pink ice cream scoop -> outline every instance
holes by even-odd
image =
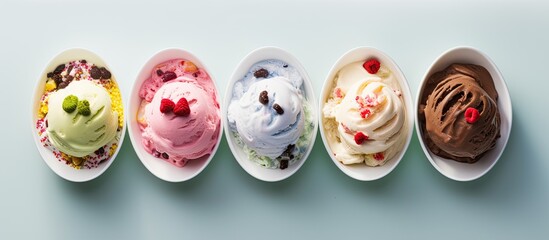
[[[146,151],[179,167],[183,167],[187,161],[211,154],[220,136],[220,110],[214,85],[206,72],[196,68],[191,62],[178,59],[169,61],[161,64],[154,69],[151,78],[145,81],[139,94],[143,98],[140,110],[137,117],[142,131],[142,142]]]

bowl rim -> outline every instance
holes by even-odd
[[[414,128],[413,102],[409,85],[406,77],[396,62],[385,52],[374,47],[368,46],[358,46],[347,51],[336,60],[330,69],[324,81],[320,95],[318,111],[321,138],[324,144],[325,149],[333,163],[337,166],[339,170],[349,177],[359,181],[373,181],[378,180],[390,174],[400,163],[402,161],[411,141]],[[403,102],[408,106],[405,112],[407,119],[405,123],[408,129],[405,143],[402,147],[402,150],[389,161],[394,161],[390,167],[385,172],[374,177],[369,177],[363,173],[354,173],[347,168],[353,167],[366,168],[377,168],[365,165],[361,166],[353,165],[346,165],[341,163],[336,159],[335,159],[326,135],[323,120],[323,108],[327,97],[328,91],[332,86],[333,75],[337,74],[340,69],[348,64],[356,62],[348,59],[357,52],[363,52],[363,61],[371,57],[380,56],[390,61],[394,67],[393,72],[399,75],[397,79],[404,97],[403,98]]]
[[[288,51],[280,47],[274,46],[263,46],[253,50],[244,56],[235,67],[226,87],[223,105],[223,119],[225,126],[225,135],[231,152],[238,163],[248,174],[257,179],[266,182],[277,182],[285,180],[292,176],[301,169],[311,153],[315,143],[318,129],[318,118],[317,113],[316,98],[311,79],[302,63],[292,54]],[[295,165],[295,169],[288,171],[284,170],[264,168],[252,162],[247,158],[241,159],[239,154],[242,150],[235,141],[232,136],[232,132],[229,126],[227,113],[232,97],[232,92],[235,83],[244,77],[238,73],[245,67],[246,72],[255,64],[261,61],[270,59],[279,60],[292,65],[297,69],[304,81],[305,95],[312,108],[311,112],[313,114],[313,127],[312,134],[308,148],[302,158]],[[282,173],[277,175],[277,177],[267,177],[259,173],[252,172],[252,168],[268,171],[279,171]],[[257,55],[264,55],[260,59],[248,65],[244,66],[249,60]],[[278,53],[284,56],[283,59],[272,56],[272,52]],[[293,63],[288,62],[289,59]],[[244,161],[249,161],[249,163]]]
[[[441,174],[450,179],[460,182],[465,182],[477,180],[487,174],[497,163],[505,151],[512,129],[512,102],[510,93],[506,82],[501,72],[493,60],[485,53],[479,49],[471,46],[463,45],[458,45],[448,49],[436,57],[426,70],[417,89],[415,104],[415,128],[417,133],[417,137],[421,147],[426,157],[433,167]],[[458,52],[460,51],[471,51],[483,57],[492,67],[496,76],[492,76],[494,82],[496,78],[500,79],[501,86],[504,91],[504,96],[509,99],[508,111],[503,112],[501,107],[497,104],[500,111],[500,114],[505,113],[508,118],[504,118],[508,121],[508,131],[503,135],[500,131],[501,138],[497,141],[504,141],[501,150],[497,153],[495,158],[492,163],[477,175],[468,178],[455,176],[449,173],[438,165],[433,158],[433,154],[424,142],[420,124],[418,111],[420,103],[420,99],[425,84],[428,77],[433,74],[434,67],[438,62],[454,52]],[[498,101],[503,101],[501,92],[497,92],[499,96]],[[454,160],[444,158],[438,156],[436,157],[450,161]],[[488,66],[482,66],[486,68]]]
[[[72,48],[67,48],[61,51],[49,59],[35,82],[32,93],[31,110],[31,133],[39,154],[46,165],[55,173],[60,177],[68,181],[77,183],[82,182],[87,182],[95,179],[102,175],[106,171],[107,171],[115,160],[122,147],[125,138],[126,126],[126,114],[124,114],[122,122],[122,127],[119,141],[117,143],[117,147],[110,160],[97,167],[101,168],[96,174],[85,177],[71,177],[64,172],[74,170],[81,171],[85,171],[88,169],[75,169],[64,164],[63,165],[67,167],[67,170],[63,170],[53,166],[54,163],[47,160],[52,157],[43,155],[51,152],[51,150],[47,149],[41,144],[36,130],[37,112],[37,106],[39,106],[38,102],[34,100],[39,96],[42,96],[45,85],[42,81],[44,76],[49,72],[48,67],[55,61],[60,58],[73,52],[81,52],[92,57],[99,59],[110,72],[113,76],[118,76],[109,64],[97,53],[86,48],[80,47],[70,47]],[[116,77],[113,78],[116,83],[120,92],[121,96],[124,113],[126,113],[127,109],[124,102],[124,94],[119,82]],[[55,164],[59,164],[56,158]],[[78,60],[81,58],[73,59],[74,60]]]
[[[145,81],[149,78],[147,77],[141,80],[140,76],[151,76],[151,69],[144,69],[149,65],[155,66],[164,62],[178,58],[187,59],[192,58],[193,63],[207,72],[214,86],[218,101],[221,99],[219,89],[215,80],[215,78],[209,68],[205,65],[203,61],[190,51],[179,47],[169,47],[160,50],[151,55],[141,66],[140,69],[134,77],[128,102],[128,116],[134,116],[137,112],[139,107],[133,105],[133,99],[136,97],[140,99],[138,93],[144,81]],[[220,121],[220,132],[214,148],[203,164],[191,174],[185,175],[182,177],[169,177],[168,173],[164,174],[157,170],[148,162],[152,161],[147,157],[153,157],[148,155],[143,155],[139,149],[143,149],[143,147],[137,136],[133,132],[135,127],[137,132],[141,132],[138,126],[132,126],[137,123],[135,117],[131,117],[127,122],[128,128],[128,132],[132,146],[139,160],[151,174],[164,181],[173,183],[184,182],[192,179],[202,173],[206,167],[210,164],[218,150],[222,138],[224,125],[222,121]],[[179,56],[179,57],[162,60],[153,64],[151,61],[155,58],[168,53]],[[162,163],[169,164],[168,167],[178,168],[165,161],[153,159]],[[222,117],[221,103],[219,111],[221,117]]]

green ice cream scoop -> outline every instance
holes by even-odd
[[[82,157],[90,154],[99,148],[107,144],[115,137],[118,125],[118,114],[112,110],[111,100],[109,95],[105,88],[91,81],[85,80],[81,80],[72,82],[65,88],[52,93],[49,98],[47,119],[48,123],[47,131],[51,144],[62,152],[75,157]]]

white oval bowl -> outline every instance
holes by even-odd
[[[161,159],[156,158],[145,150],[142,144],[142,133],[137,122],[136,118],[142,99],[139,95],[139,91],[142,85],[151,75],[154,67],[166,61],[180,58],[188,60],[194,63],[198,68],[202,68],[207,72],[214,84],[218,101],[220,101],[219,94],[215,80],[208,68],[204,65],[202,61],[190,52],[181,49],[173,48],[169,48],[158,52],[151,57],[142,67],[133,85],[128,105],[129,110],[128,126],[130,139],[134,149],[138,157],[143,164],[152,174],[161,179],[170,182],[181,182],[189,180],[201,173],[212,160],[218,148],[222,137],[223,127],[223,121],[220,122],[220,135],[214,148],[209,156],[205,156],[197,159],[191,160],[182,168],[177,167]]]
[[[236,82],[242,79],[252,66],[256,63],[265,60],[274,59],[283,61],[296,68],[304,80],[305,95],[311,106],[311,114],[316,115],[317,110],[315,97],[311,81],[306,71],[299,61],[290,53],[278,47],[262,47],[253,51],[243,58],[234,71],[229,81],[225,95],[224,105],[223,114],[224,112],[223,121],[226,126],[225,133],[229,146],[236,160],[245,171],[257,179],[268,182],[274,182],[283,180],[291,176],[298,171],[307,159],[313,147],[317,132],[318,126],[317,121],[317,117],[313,116],[314,127],[308,149],[300,160],[283,170],[277,169],[271,169],[265,168],[250,160],[243,150],[237,143],[232,134],[229,125],[227,117],[227,110],[231,100],[233,87]]]
[[[503,77],[494,63],[488,56],[479,50],[471,47],[455,47],[441,54],[431,65],[425,74],[418,90],[416,97],[416,129],[421,147],[430,162],[440,173],[449,178],[458,181],[471,181],[479,178],[486,174],[497,162],[502,154],[508,141],[512,124],[512,107],[509,92]],[[472,164],[462,163],[449,159],[443,158],[432,153],[425,144],[418,117],[419,101],[428,78],[436,72],[443,70],[453,63],[463,63],[480,65],[487,69],[493,79],[499,97],[497,102],[501,117],[500,139],[497,140],[495,148],[490,150],[477,162]]]
[[[126,128],[126,124],[124,123],[122,129],[122,133],[115,152],[108,161],[100,164],[97,168],[87,169],[76,169],[61,162],[55,157],[52,151],[42,146],[36,128],[36,122],[38,118],[38,114],[37,114],[40,104],[40,99],[44,92],[46,80],[47,80],[46,74],[54,70],[58,65],[76,60],[85,59],[89,62],[99,66],[106,67],[112,74],[112,80],[116,82],[116,75],[112,68],[109,67],[103,59],[96,54],[89,50],[80,48],[71,48],[60,53],[49,61],[39,77],[34,90],[32,104],[32,130],[33,138],[40,154],[47,165],[59,176],[69,181],[76,182],[85,182],[96,178],[105,172],[115,160],[124,140]],[[120,89],[121,95],[123,91]],[[126,117],[124,115],[124,121]]]
[[[404,75],[398,66],[388,55],[377,49],[372,47],[357,47],[347,52],[340,57],[333,66],[324,82],[319,102],[320,130],[321,135],[325,148],[335,165],[344,173],[350,177],[362,181],[371,181],[379,179],[390,173],[401,161],[409,145],[413,131],[413,104],[409,86]],[[404,127],[407,127],[406,137],[406,141],[401,151],[390,159],[382,166],[372,167],[362,164],[358,164],[346,165],[338,161],[334,156],[326,136],[323,120],[323,109],[333,87],[333,80],[340,69],[349,64],[354,62],[366,60],[370,58],[377,58],[382,64],[389,65],[389,69],[395,74],[401,89],[402,95],[404,100],[406,119]]]

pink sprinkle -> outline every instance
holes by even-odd
[[[373,96],[369,95],[364,98],[366,106],[369,107],[374,107],[378,104],[377,99],[375,95]]]

